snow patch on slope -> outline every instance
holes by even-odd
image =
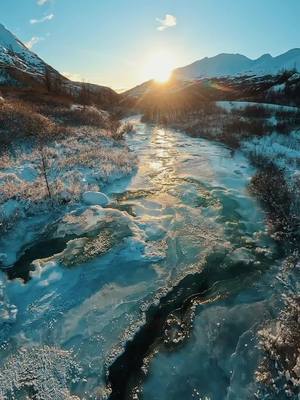
[[[2,64],[15,67],[21,70],[26,72],[37,73],[44,73],[45,65],[46,65],[36,54],[31,51],[16,37],[10,32],[0,23],[0,66]]]

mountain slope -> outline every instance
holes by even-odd
[[[0,23],[0,63],[3,65],[14,67],[24,72],[31,73],[43,74],[47,64],[34,53],[30,51],[27,47],[10,32]]]
[[[266,54],[258,58],[253,60],[243,55],[237,54],[227,54],[223,53],[211,58],[206,57],[182,68],[175,69],[173,73],[177,79],[184,79],[188,80],[200,78],[246,75],[255,75],[259,76],[268,75],[274,75],[283,70],[290,70],[295,68],[300,72],[300,49],[292,49],[285,53],[276,57],[272,57],[270,54]]]
[[[0,23],[0,87],[16,87],[21,89],[26,88],[31,90],[48,91],[56,92],[54,94],[68,95],[78,100],[88,96],[88,101],[98,104],[104,107],[117,103],[119,98],[118,94],[108,87],[92,84],[71,81],[62,75],[52,67],[50,66],[28,48],[14,35]],[[49,78],[52,82],[49,86]]]
[[[291,71],[281,73],[276,75],[256,76],[237,76],[206,78],[191,80],[172,79],[168,82],[164,84],[160,84],[154,81],[149,81],[130,90],[122,94],[121,100],[121,104],[144,113],[153,117],[153,115],[160,117],[164,114],[168,116],[173,113],[189,112],[190,110],[198,108],[206,103],[221,101],[243,101],[271,103],[294,106],[300,106],[300,74],[296,72]]]

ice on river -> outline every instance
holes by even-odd
[[[54,387],[52,400],[76,396],[82,399],[104,397],[107,392],[105,374],[109,365],[121,352],[125,343],[143,323],[145,310],[187,274],[201,271],[205,266],[206,257],[215,252],[242,262],[248,261],[249,269],[256,260],[256,253],[270,251],[270,243],[265,233],[264,216],[259,207],[247,192],[247,185],[253,171],[241,153],[233,154],[223,146],[205,140],[188,137],[183,133],[143,124],[137,121],[135,132],[128,135],[127,144],[139,157],[139,169],[132,178],[112,182],[105,190],[112,203],[106,208],[80,204],[44,228],[27,235],[26,248],[34,246],[25,260],[32,264],[31,280],[25,284],[18,280],[9,281],[3,276],[3,303],[8,317],[1,318],[0,372],[12,377],[16,364],[15,384],[0,385],[3,397],[11,394],[17,399],[33,390],[38,398],[44,398],[43,393],[49,389],[45,382],[51,381]],[[213,348],[204,346],[203,335],[207,335],[206,324],[214,324],[208,308],[199,314],[190,347],[197,348],[197,357],[207,363]],[[218,314],[218,320],[235,318],[239,311],[217,306],[213,314]],[[45,256],[35,258],[34,254],[40,254],[38,232],[47,232],[47,241],[44,236],[40,246],[46,247]],[[179,352],[174,354],[178,370],[186,368]],[[166,361],[158,359],[155,366],[164,373]],[[0,253],[9,253],[9,240],[3,240],[6,248],[0,249]],[[46,376],[39,367],[41,363],[49,363]],[[158,382],[162,395],[148,398],[163,398],[163,383]],[[30,366],[32,373],[28,375],[25,364]],[[26,229],[34,228],[34,224],[27,223]],[[153,389],[150,379],[148,394]],[[59,247],[51,247],[59,239]],[[168,372],[171,381],[176,375]],[[32,375],[34,383],[27,384]],[[228,268],[225,258],[223,269]]]

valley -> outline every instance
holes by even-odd
[[[102,85],[72,81],[42,60],[4,27],[0,27],[0,398],[11,400],[110,400],[175,400],[298,399],[300,387],[299,323],[300,319],[299,285],[300,81],[300,49],[293,49],[279,56],[264,55],[255,60],[236,54],[221,54],[174,70],[171,78],[164,83],[151,80],[121,93]]]

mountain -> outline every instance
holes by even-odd
[[[15,36],[0,23],[0,83],[20,83],[22,76],[25,80],[26,74],[29,81],[35,80],[37,82],[42,81],[46,68],[50,68],[53,73],[60,74],[49,66],[40,58],[30,50]]]
[[[80,95],[87,95],[87,91],[91,101],[105,107],[117,103],[119,98],[118,93],[107,87],[93,84],[78,82],[73,82],[62,75],[28,48],[14,35],[0,23],[0,89],[11,87],[22,89],[26,89],[44,91],[50,91],[50,86],[52,86],[51,91],[55,91],[62,95],[68,95],[77,99]]]
[[[176,79],[191,80],[201,78],[250,75],[262,76],[267,75],[275,75],[284,70],[289,70],[296,69],[300,72],[300,49],[296,48],[273,58],[270,54],[265,54],[254,60],[240,54],[228,54],[224,53],[210,58],[206,57],[191,64],[174,70],[173,75]]]
[[[36,54],[32,52],[19,40],[0,23],[0,63],[9,66],[13,66],[22,70],[26,72],[35,73],[43,73],[46,65],[43,60],[39,58]]]

